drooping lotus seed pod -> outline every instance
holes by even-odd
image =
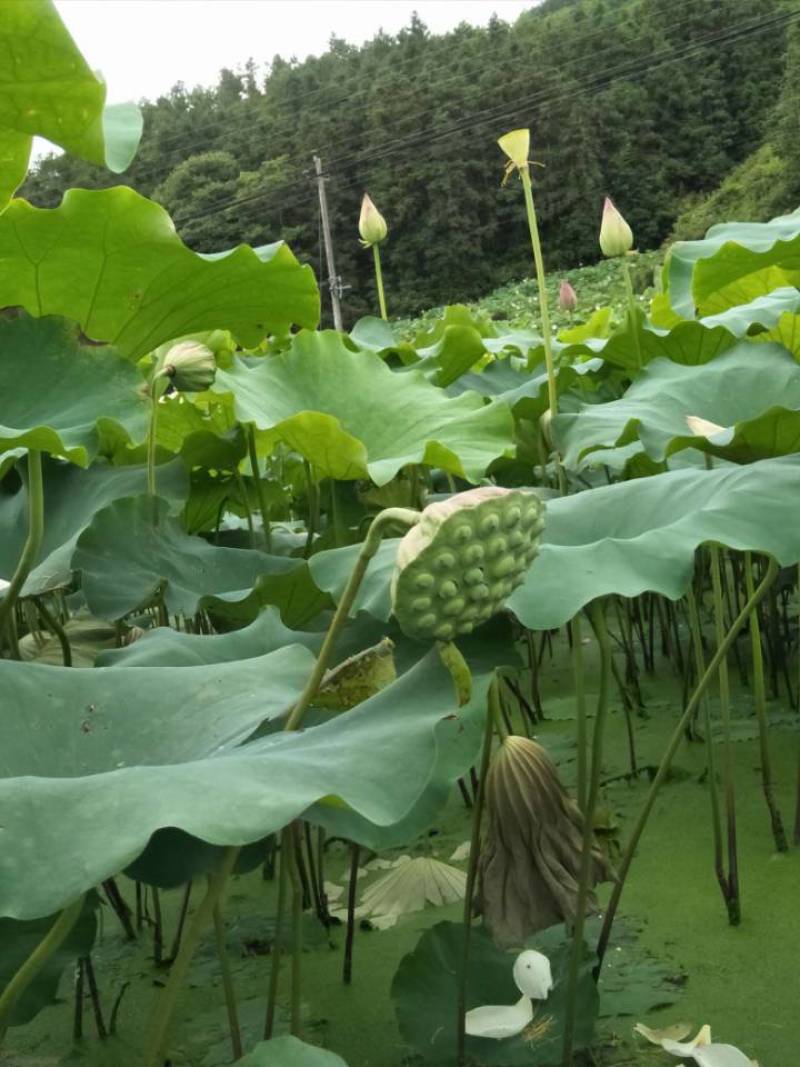
[[[630,227],[611,199],[606,197],[604,202],[599,241],[602,252],[607,257],[615,257],[624,255],[633,248],[633,235]]]
[[[387,237],[388,229],[386,221],[366,192],[363,196],[359,221],[359,231],[362,245],[366,248],[380,243]]]
[[[213,354],[207,346],[197,341],[184,341],[172,346],[166,354],[161,368],[160,373],[168,378],[175,389],[181,392],[200,392],[206,390],[213,384],[216,373],[216,362]]]
[[[450,641],[455,635],[468,633],[498,611],[511,593],[523,580],[538,551],[538,537],[544,525],[544,504],[533,491],[492,486],[472,489],[426,507],[419,522],[400,541],[391,587],[393,613],[406,635],[422,641]]]
[[[570,312],[574,312],[577,306],[577,294],[574,288],[567,279],[563,279],[560,284],[559,295],[559,306],[562,311]]]
[[[486,780],[485,800],[489,826],[480,854],[477,908],[496,942],[504,947],[521,943],[532,934],[557,923],[575,919],[583,835],[583,816],[560,781],[557,769],[542,746],[524,737],[508,736],[494,756]],[[592,883],[611,877],[611,870],[598,846],[592,850]],[[591,894],[588,904],[590,911],[596,905]]]

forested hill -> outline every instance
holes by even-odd
[[[800,5],[779,0],[549,0],[523,14],[512,26],[496,19],[483,29],[463,25],[445,36],[432,36],[418,18],[396,36],[379,35],[361,48],[333,38],[325,55],[299,63],[258,54],[243,72],[221,71],[217,87],[188,89],[181,85],[145,106],[145,132],[140,152],[123,181],[166,205],[184,239],[198,251],[221,251],[243,241],[259,245],[283,238],[319,272],[321,239],[312,153],[318,151],[325,165],[338,269],[346,286],[345,307],[348,321],[374,307],[370,255],[358,246],[357,223],[362,192],[367,189],[390,225],[383,261],[391,313],[402,314],[479,294],[530,269],[519,183],[501,187],[503,160],[495,138],[512,127],[530,125],[541,226],[549,266],[568,266],[597,259],[597,233],[602,197],[610,193],[633,226],[639,248],[653,248],[667,235],[686,196],[712,190],[768,137],[784,77],[787,35],[796,28]],[[45,159],[20,193],[39,205],[55,205],[66,187],[114,184],[100,169],[63,156]]]

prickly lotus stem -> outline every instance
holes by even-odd
[[[468,633],[498,611],[511,593],[523,580],[538,551],[538,537],[544,525],[544,503],[532,491],[489,486],[466,491],[426,507],[418,524],[404,536],[399,547],[391,587],[393,613],[406,635],[422,641],[448,641],[456,635]]]
[[[507,736],[493,758],[487,777],[485,801],[489,824],[480,859],[477,907],[497,943],[504,946],[519,944],[535,932],[575,916],[582,849],[583,816],[565,789],[544,747],[524,737]],[[600,849],[593,849],[592,883],[610,878],[611,871]],[[590,895],[589,908],[596,906]]]
[[[184,341],[172,346],[165,355],[157,376],[168,378],[174,388],[180,392],[200,392],[206,390],[213,384],[216,373],[216,363],[214,355],[206,345],[196,341]]]

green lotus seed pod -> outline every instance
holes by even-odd
[[[482,563],[485,556],[485,552],[484,547],[480,544],[472,544],[461,553],[461,558],[464,564],[468,566]]]
[[[216,363],[213,353],[206,345],[195,341],[185,341],[172,346],[166,354],[162,365],[158,374],[168,377],[175,389],[181,392],[200,392],[210,388],[214,381],[216,373]]]
[[[391,587],[392,610],[404,633],[421,641],[450,640],[456,633],[465,634],[500,610],[510,593],[523,581],[528,565],[536,556],[538,532],[542,529],[544,505],[532,490],[487,486],[461,493],[426,507],[417,523],[400,542]]]

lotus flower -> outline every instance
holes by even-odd
[[[387,223],[369,196],[366,192],[363,196],[359,221],[359,231],[362,245],[366,248],[380,243],[387,237],[388,231]]]
[[[498,144],[509,159],[511,164],[516,168],[521,169],[527,166],[530,149],[530,132],[528,128],[512,130],[498,139]]]
[[[534,950],[525,950],[515,960],[512,972],[514,981],[522,996],[516,1004],[506,1006],[492,1005],[475,1008],[467,1012],[465,1018],[465,1033],[470,1036],[499,1040],[510,1038],[522,1032],[533,1019],[533,1000],[546,1000],[553,986],[550,963],[547,957]]]
[[[599,240],[602,252],[607,257],[623,256],[633,248],[633,235],[630,227],[622,215],[617,209],[610,198],[605,197]]]
[[[449,641],[457,634],[465,634],[497,612],[515,587],[522,582],[538,551],[538,536],[544,525],[544,504],[532,491],[487,486],[460,493],[424,508],[420,521],[400,541],[391,586],[392,610],[405,634],[423,641]]]

